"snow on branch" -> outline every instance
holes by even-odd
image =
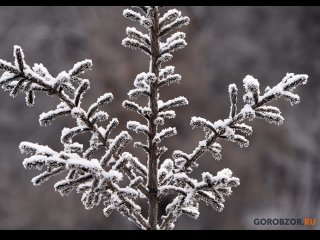
[[[235,84],[231,84],[229,87],[229,94],[231,105],[230,109],[230,113],[229,117],[231,118],[235,117],[235,116],[237,112],[237,107],[238,91],[237,86]]]
[[[139,13],[130,9],[125,9],[123,12],[123,16],[135,22],[139,22],[141,26],[148,28],[150,28],[152,25],[152,20],[150,18],[143,16]]]
[[[160,20],[159,22],[160,26],[160,30],[159,37],[162,37],[170,32],[189,24],[190,23],[190,19],[187,17],[181,16],[181,12],[176,10],[177,9],[172,9],[174,10],[169,10]]]
[[[260,118],[277,126],[285,122],[280,109],[270,105],[275,99],[283,98],[293,105],[300,102],[300,97],[293,91],[299,86],[307,83],[308,75],[287,74],[279,84],[262,92],[258,80],[248,74],[243,80],[244,94],[242,98],[245,106],[239,107],[238,87],[234,84],[229,85],[230,112],[227,118],[213,122],[202,117],[191,117],[190,127],[203,130],[204,137],[190,154],[179,150],[173,150],[171,158],[164,158],[171,147],[164,145],[163,140],[177,135],[177,129],[173,127],[164,127],[165,122],[175,118],[177,113],[172,108],[188,105],[188,101],[183,95],[167,101],[160,100],[161,91],[175,83],[180,83],[182,78],[175,70],[175,66],[165,66],[173,57],[173,53],[187,46],[186,34],[176,30],[189,24],[190,19],[174,8],[163,12],[163,6],[132,6],[132,9],[125,9],[123,13],[124,17],[142,26],[143,31],[131,26],[126,29],[127,37],[122,41],[122,45],[146,53],[150,60],[148,71],[138,74],[133,81],[133,89],[128,92],[129,100],[123,101],[122,107],[142,116],[142,121],[128,121],[126,125],[127,129],[138,134],[144,134],[145,140],[135,141],[126,130],[116,134],[115,130],[120,123],[117,118],[111,118],[103,108],[114,100],[112,93],[106,93],[101,96],[87,109],[82,109],[82,100],[90,88],[90,80],[81,77],[84,73],[92,68],[92,61],[87,59],[77,63],[69,70],[60,72],[57,76],[52,76],[43,64],[28,65],[22,48],[14,45],[13,63],[0,59],[0,70],[4,72],[0,79],[0,86],[14,98],[20,93],[25,94],[26,105],[34,106],[36,93],[43,92],[58,99],[60,103],[53,109],[41,114],[39,118],[40,125],[44,127],[49,125],[58,118],[68,116],[75,120],[75,125],[64,128],[61,132],[62,151],[56,151],[49,147],[23,141],[19,146],[22,153],[28,156],[23,161],[24,168],[40,170],[39,174],[32,179],[32,183],[37,186],[53,178],[64,174],[64,178],[56,183],[53,188],[63,196],[69,195],[73,190],[82,195],[81,200],[86,210],[104,204],[103,214],[107,217],[116,210],[142,229],[157,230],[173,229],[178,218],[183,214],[195,219],[199,217],[199,204],[201,200],[220,213],[224,209],[226,198],[230,196],[234,188],[240,185],[240,180],[233,176],[231,169],[223,169],[215,175],[205,171],[198,178],[189,176],[198,165],[198,160],[208,151],[216,161],[222,160],[222,141],[236,142],[240,147],[248,147],[249,143],[248,137],[253,133],[252,127],[245,122]],[[143,149],[146,157],[137,158],[125,149],[132,141],[134,147]],[[169,194],[172,200],[166,207],[164,216],[159,216],[159,205]],[[149,207],[147,217],[138,204],[140,198],[147,200]],[[77,142],[78,136],[84,134],[88,135],[89,144]],[[138,103],[134,101],[141,97]]]
[[[225,197],[230,196],[232,192],[232,188],[239,186],[240,183],[238,178],[232,176],[232,171],[228,169],[224,169],[214,176],[207,172],[202,174],[202,181],[198,182],[198,181],[189,177],[184,173],[178,173],[173,175],[173,185],[171,186],[166,185],[160,188],[160,194],[167,194],[178,193],[179,195],[174,199],[172,203],[167,206],[166,211],[167,215],[162,217],[163,222],[160,227],[160,229],[166,230],[174,228],[174,223],[181,214],[185,214],[193,218],[198,218],[199,214],[199,206],[198,202],[202,200],[208,205],[211,205],[216,211],[221,212],[224,207]]]
[[[3,89],[11,91],[10,95],[14,97],[20,93],[25,93],[27,104],[30,105],[34,103],[34,93],[40,91],[55,96],[61,101],[56,108],[40,115],[39,122],[41,126],[49,126],[57,117],[68,116],[76,119],[76,126],[62,129],[61,140],[65,151],[57,152],[46,146],[24,142],[20,144],[21,152],[30,155],[23,162],[24,168],[31,169],[45,170],[40,174],[32,179],[33,185],[39,185],[60,174],[66,173],[67,177],[55,184],[55,189],[63,195],[68,195],[74,188],[82,194],[82,201],[86,209],[99,205],[104,198],[107,191],[118,198],[116,210],[124,213],[123,205],[126,205],[130,213],[134,215],[133,219],[137,225],[146,229],[148,228],[147,222],[143,217],[139,208],[133,203],[133,199],[137,198],[139,193],[148,194],[141,184],[141,180],[136,172],[145,176],[146,171],[133,156],[130,167],[106,170],[105,163],[111,157],[120,161],[123,149],[131,139],[130,135],[124,131],[113,139],[109,138],[111,131],[117,127],[119,123],[115,117],[104,127],[97,125],[101,122],[108,120],[109,115],[100,109],[112,101],[113,97],[112,93],[107,93],[100,97],[87,110],[81,109],[81,102],[84,95],[90,88],[90,81],[79,76],[92,67],[91,59],[76,63],[69,72],[63,71],[54,78],[42,64],[35,64],[32,69],[26,64],[24,55],[21,47],[14,46],[14,65],[4,60],[0,60],[0,70],[5,71],[0,80],[0,84]],[[90,145],[88,149],[84,149],[82,144],[73,141],[75,136],[85,133],[91,134]],[[123,178],[123,173],[131,180],[138,179],[131,187],[121,188],[118,184]],[[101,147],[105,149],[106,153],[100,160],[92,158]],[[138,192],[134,189],[138,186]]]
[[[102,158],[101,161],[100,160],[102,166],[105,166],[107,163],[112,157],[117,158],[118,158],[121,153],[121,152],[126,145],[132,140],[131,136],[126,131],[122,131],[115,139],[112,140],[107,152],[106,153]]]
[[[178,169],[174,171],[166,171],[165,167],[161,166],[160,177],[160,198],[175,192],[178,196],[166,208],[167,215],[162,217],[162,223],[159,229],[173,229],[176,221],[181,214],[186,214],[193,218],[197,218],[199,214],[197,200],[202,200],[213,207],[216,211],[221,211],[224,207],[225,196],[230,196],[232,192],[230,188],[239,186],[239,179],[232,177],[232,173],[228,168],[221,171],[214,177],[209,173],[203,173],[202,178],[202,182],[198,182],[194,179],[188,177],[186,174],[192,171],[192,168],[197,167],[196,161],[206,152],[210,152],[215,159],[219,160],[222,158],[221,153],[222,148],[220,143],[216,142],[220,139],[238,143],[241,147],[249,145],[249,141],[244,137],[252,134],[252,128],[246,124],[241,122],[247,119],[252,120],[255,118],[260,118],[265,120],[270,123],[278,124],[282,124],[284,119],[281,115],[280,110],[276,107],[266,105],[274,100],[282,97],[287,100],[287,91],[294,95],[292,92],[297,86],[307,84],[308,75],[299,75],[289,74],[277,85],[273,88],[268,88],[264,95],[260,96],[259,81],[248,75],[244,80],[244,86],[246,93],[243,98],[246,105],[237,113],[237,97],[238,91],[236,85],[233,84],[229,86],[230,103],[231,103],[229,119],[219,120],[213,123],[203,118],[195,117],[191,118],[191,126],[203,129],[206,134],[205,140],[200,141],[198,145],[190,155],[181,151],[174,151],[173,156],[175,165]],[[297,95],[294,99],[299,99]],[[293,99],[292,104],[296,103]]]
[[[158,143],[160,143],[164,138],[168,138],[173,136],[177,134],[177,132],[176,128],[165,128],[167,129],[163,129],[161,132],[157,133],[153,140],[153,142]]]
[[[148,47],[150,47],[150,37],[146,34],[144,34],[140,31],[133,27],[128,27],[126,30],[126,32],[128,36],[128,37],[133,39],[134,38],[140,41],[146,45]]]
[[[96,102],[90,106],[87,112],[87,115],[89,119],[99,108],[100,108],[105,105],[109,104],[114,98],[112,94],[111,93],[107,93],[102,96],[98,98]]]
[[[142,107],[135,103],[130,101],[124,101],[122,106],[126,109],[129,110],[133,111],[139,114],[145,118],[148,119],[150,118],[151,110],[149,107]]]
[[[286,93],[288,90],[293,94],[292,92],[297,86],[307,84],[308,75],[300,75],[288,74],[279,84],[272,88],[269,88],[264,95],[260,96],[259,82],[251,76],[244,77],[244,86],[246,93],[243,98],[245,105],[237,114],[237,88],[234,84],[230,85],[229,90],[231,106],[231,112],[229,118],[224,120],[219,120],[214,123],[199,117],[193,117],[191,121],[191,126],[203,128],[206,133],[206,139],[200,142],[192,154],[185,154],[183,160],[181,157],[174,154],[173,157],[177,162],[182,163],[181,167],[182,171],[185,171],[191,167],[193,163],[207,151],[212,151],[212,147],[218,139],[224,139],[229,141],[238,143],[241,147],[243,146],[247,147],[249,145],[249,141],[243,135],[236,133],[238,131],[247,136],[252,134],[252,128],[244,123],[240,123],[247,119],[252,120],[256,118],[262,119],[270,123],[279,125],[283,123],[284,119],[281,114],[280,110],[276,107],[266,105],[277,99],[282,97],[286,99]]]
[[[93,64],[91,60],[86,59],[86,60],[76,63],[73,67],[69,72],[68,74],[72,77],[77,77],[82,74],[91,69]]]
[[[180,97],[182,96],[175,98],[166,102],[164,102],[160,100],[159,100],[158,104],[160,113],[161,112],[166,111],[172,108],[181,107],[179,106],[184,106],[188,105],[188,100],[184,97]]]
[[[46,113],[42,113],[39,118],[39,122],[41,126],[47,126],[51,124],[53,120],[57,119],[56,118],[69,115],[71,113],[71,109],[64,103],[62,103],[57,106],[57,109],[53,110],[50,111]]]
[[[146,44],[142,43],[139,41],[135,39],[131,38],[126,38],[122,41],[122,45],[126,47],[130,48],[134,50],[138,50],[138,49],[147,54],[147,55],[151,55],[150,49],[149,48]]]
[[[128,129],[137,133],[142,133],[148,136],[150,135],[149,130],[147,126],[135,121],[129,121],[127,124],[127,129]]]

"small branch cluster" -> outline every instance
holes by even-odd
[[[191,117],[191,127],[204,130],[204,137],[190,154],[177,150],[173,151],[171,159],[163,159],[163,155],[170,149],[164,143],[165,139],[175,136],[178,132],[175,127],[163,128],[165,121],[176,118],[175,108],[188,105],[188,100],[182,96],[167,100],[160,100],[160,92],[165,88],[181,81],[181,76],[175,73],[175,67],[163,65],[173,58],[173,53],[187,46],[185,32],[174,32],[179,28],[189,24],[189,18],[182,15],[180,11],[172,9],[161,15],[162,7],[154,6],[136,6],[137,11],[130,9],[124,10],[123,15],[146,29],[147,33],[142,32],[134,27],[127,27],[127,37],[121,43],[126,47],[141,51],[150,57],[149,71],[138,74],[133,82],[134,88],[127,93],[130,99],[123,102],[123,107],[140,115],[141,121],[127,121],[127,129],[137,134],[143,134],[146,138],[144,142],[134,142],[134,146],[143,150],[146,154],[148,166],[143,165],[140,160],[129,153],[124,148],[134,139],[126,130],[111,138],[111,134],[120,122],[115,118],[110,119],[108,114],[102,108],[114,100],[111,93],[102,94],[86,111],[81,105],[84,94],[90,89],[90,81],[79,77],[93,66],[89,59],[78,63],[69,71],[63,71],[54,78],[42,64],[36,64],[32,67],[27,65],[22,48],[14,46],[14,64],[0,59],[0,70],[4,71],[0,81],[0,86],[14,97],[21,93],[25,93],[27,106],[33,106],[36,92],[45,92],[51,96],[56,96],[60,101],[56,108],[40,115],[39,122],[41,126],[48,126],[58,117],[69,116],[76,120],[73,128],[63,128],[61,135],[61,142],[65,148],[59,152],[46,146],[25,142],[20,143],[20,151],[28,156],[23,162],[24,168],[43,170],[41,174],[32,179],[33,185],[39,185],[65,172],[66,177],[55,184],[55,188],[63,197],[75,190],[82,195],[82,201],[86,209],[90,209],[103,203],[105,216],[109,216],[115,209],[142,229],[173,229],[178,218],[184,214],[196,219],[199,215],[199,202],[203,201],[219,212],[223,211],[226,198],[232,194],[232,188],[240,185],[239,179],[235,177],[230,169],[224,169],[213,175],[207,172],[203,173],[200,180],[189,176],[198,165],[198,160],[208,151],[217,161],[222,159],[222,140],[234,142],[241,147],[249,147],[248,136],[253,133],[252,127],[246,124],[246,120],[262,119],[270,123],[281,125],[284,120],[279,109],[269,104],[280,97],[287,100],[293,105],[300,102],[300,97],[292,92],[299,86],[307,83],[308,75],[289,74],[273,88],[267,87],[262,94],[258,80],[250,76],[244,77],[243,84],[245,92],[243,96],[244,106],[239,109],[238,98],[238,87],[234,84],[229,85],[230,113],[226,119],[213,122],[201,117]],[[141,209],[135,202],[139,198],[146,198],[149,203],[148,217],[143,216]],[[171,196],[173,200],[166,207],[164,216],[158,217],[159,205],[165,196]],[[90,138],[89,145],[85,150],[83,145],[75,140],[79,134],[87,134]],[[144,98],[148,101],[142,106],[134,101],[139,98]],[[96,157],[98,151],[103,151],[102,157]]]
[[[238,113],[237,98],[238,100],[238,90],[235,84],[229,85],[229,92],[231,105],[230,108],[230,114],[228,118],[223,120],[219,120],[213,123],[203,118],[197,117],[193,117],[190,124],[194,128],[200,128],[204,130],[206,136],[204,140],[199,142],[199,144],[191,154],[187,154],[180,151],[174,152],[173,157],[176,163],[182,171],[191,171],[191,168],[195,163],[205,152],[209,151],[217,160],[221,160],[221,145],[216,141],[220,139],[238,143],[240,147],[249,147],[249,142],[246,137],[253,133],[252,128],[246,124],[241,122],[247,120],[251,121],[256,118],[265,120],[270,123],[278,125],[283,124],[284,119],[281,114],[281,112],[277,107],[266,105],[277,99],[282,98],[286,100],[290,100],[291,104],[297,104],[298,102],[299,96],[293,93],[294,88],[307,83],[308,77],[307,75],[303,75],[287,74],[285,78],[277,85],[273,88],[267,87],[263,95],[260,94],[259,82],[251,76],[245,77],[243,81],[246,93],[243,97],[245,105]],[[288,99],[288,96],[296,96],[293,98]]]
[[[108,113],[100,109],[114,100],[112,93],[107,93],[100,97],[86,111],[80,106],[83,96],[91,86],[89,80],[80,78],[80,75],[92,67],[91,61],[87,60],[77,63],[69,72],[64,71],[53,78],[42,64],[35,64],[32,69],[25,63],[23,50],[15,45],[14,50],[15,64],[0,60],[0,69],[5,71],[0,80],[0,84],[4,90],[10,91],[10,95],[14,97],[19,93],[25,93],[27,104],[34,103],[34,92],[45,92],[52,96],[56,96],[61,101],[55,109],[41,114],[39,120],[40,126],[49,126],[56,118],[64,116],[70,116],[76,120],[76,126],[71,128],[63,128],[61,135],[61,142],[64,146],[64,150],[58,153],[46,146],[25,142],[20,144],[21,152],[30,155],[23,163],[26,169],[37,169],[41,170],[45,168],[44,172],[32,179],[33,185],[39,185],[62,173],[66,173],[66,178],[56,183],[54,188],[63,196],[68,195],[73,189],[82,194],[82,202],[87,210],[103,202],[105,206],[104,213],[109,216],[112,210],[117,210],[133,221],[140,227],[144,229],[148,228],[146,221],[142,216],[140,207],[132,201],[140,195],[146,194],[146,190],[141,185],[141,175],[146,176],[146,170],[140,162],[129,153],[123,152],[124,148],[133,139],[125,130],[114,138],[110,138],[110,133],[120,124],[116,118],[111,119],[106,127],[100,126],[109,119]],[[88,149],[84,149],[83,145],[73,140],[80,134],[87,134],[91,136]],[[132,183],[130,186],[123,188],[118,185],[126,175]],[[106,153],[99,159],[93,159],[94,154],[102,148]],[[32,102],[28,97],[32,95]]]

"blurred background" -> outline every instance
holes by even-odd
[[[320,141],[320,7],[209,7],[196,6],[192,7],[177,7],[192,19],[190,26],[184,29],[187,33],[188,48],[175,54],[174,61],[170,62],[183,77],[182,84],[162,90],[162,97],[166,99],[182,95],[189,99],[190,106],[177,110],[177,118],[169,122],[169,126],[176,126],[180,134],[166,142],[172,150],[179,149],[191,152],[203,135],[202,131],[192,130],[189,124],[191,116],[201,116],[213,121],[227,117],[229,112],[228,85],[235,82],[243,94],[242,80],[248,73],[258,79],[263,88],[277,84],[287,72],[304,73],[310,76],[309,85],[297,89],[303,101],[293,108],[288,102],[279,101],[276,105],[280,107],[286,120],[283,126],[274,126],[258,120],[252,123],[254,134],[249,139],[251,143],[248,149],[241,149],[235,144],[223,143],[223,161],[217,162],[208,155],[200,160],[200,168],[195,172],[200,176],[201,171],[216,172],[227,167],[233,170],[235,176],[241,178],[241,184],[227,200],[224,212],[218,213],[201,203],[201,215],[197,221],[184,216],[177,223],[177,229],[276,229],[301,228],[288,226],[278,227],[260,227],[253,224],[254,218],[293,218],[316,217],[320,221],[320,158],[318,153]],[[136,115],[121,108],[122,101],[126,99],[136,74],[148,70],[148,59],[140,53],[123,48],[120,43],[125,36],[125,27],[135,25],[122,17],[123,7],[0,7],[0,58],[12,61],[13,44],[18,44],[24,49],[28,65],[41,61],[54,76],[64,70],[68,70],[78,61],[88,58],[94,61],[94,69],[86,76],[91,79],[92,86],[84,101],[85,107],[95,101],[97,97],[108,91],[112,92],[116,99],[107,110],[111,116],[117,116],[124,127],[127,120],[137,120]],[[51,126],[44,129],[39,126],[38,115],[55,107],[58,101],[50,97],[37,95],[36,104],[31,110],[26,106],[22,94],[14,101],[6,93],[0,92],[0,229],[137,229],[134,225],[116,212],[108,219],[103,216],[101,206],[87,212],[81,204],[79,195],[74,194],[64,199],[53,189],[54,180],[37,188],[29,182],[36,172],[25,171],[21,163],[23,159],[17,147],[21,141],[30,141],[49,146],[57,150],[62,149],[60,142],[60,132],[64,126],[72,124],[72,119],[59,119]],[[146,158],[140,152],[136,155]],[[312,229],[308,226],[301,229]],[[319,224],[314,229],[320,229]]]

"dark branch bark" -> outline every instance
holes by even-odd
[[[149,200],[149,211],[148,215],[149,219],[149,224],[152,230],[157,230],[158,214],[158,177],[157,148],[158,150],[157,144],[153,141],[156,135],[157,131],[157,126],[154,122],[157,117],[158,113],[158,92],[157,82],[151,83],[150,92],[150,96],[149,101],[152,114],[149,121],[149,145],[148,168],[148,178]],[[159,67],[157,64],[160,54],[159,37],[158,39],[159,31],[159,14],[158,10],[155,6],[153,9],[154,26],[150,30],[151,47],[151,51],[150,72],[154,73],[158,80],[159,74]]]

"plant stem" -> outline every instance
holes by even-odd
[[[158,145],[153,141],[157,133],[157,125],[155,124],[155,120],[158,114],[158,92],[157,81],[150,84],[150,93],[149,102],[152,114],[149,120],[149,145],[148,168],[148,178],[149,200],[149,211],[148,215],[149,219],[149,224],[152,230],[157,230],[158,214],[158,170],[157,155],[156,157]],[[159,66],[157,65],[157,61],[160,56],[159,31],[159,14],[158,9],[154,6],[153,16],[154,22],[153,26],[150,30],[151,49],[150,72],[154,73],[158,80],[159,74]]]

